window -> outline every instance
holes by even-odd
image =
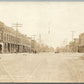
[[[0,41],[1,39],[1,35],[2,33],[0,31]]]
[[[9,39],[9,35],[7,33],[7,42]]]

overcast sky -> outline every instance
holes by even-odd
[[[53,46],[54,48],[61,45],[61,46],[63,45],[63,41],[66,40],[67,42],[67,43],[72,40],[72,35],[71,31],[75,31],[74,35],[74,39],[76,36],[78,39],[79,34],[84,32],[84,2],[0,2],[0,21],[4,22],[7,26],[12,26],[12,24],[17,22],[23,24],[23,27],[18,28],[21,33],[26,34],[29,36],[36,35],[37,35],[36,37],[37,41],[39,38],[39,34],[41,34],[41,38],[42,42],[49,45],[49,46]],[[50,28],[50,32],[49,34],[49,30]]]

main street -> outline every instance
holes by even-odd
[[[17,53],[15,54],[0,54],[0,82],[84,82],[84,53],[55,53],[57,54],[53,53],[36,53],[38,54],[29,53],[31,54],[27,53]]]

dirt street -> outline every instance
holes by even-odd
[[[52,53],[42,53],[34,54],[24,53],[20,53],[18,54],[0,54],[0,82],[84,82],[84,53],[56,53],[58,54]]]

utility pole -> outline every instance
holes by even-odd
[[[41,34],[39,34],[39,42],[41,45]]]
[[[48,34],[52,33],[50,31],[50,22],[48,22]]]
[[[36,37],[36,35],[32,35],[33,39],[34,41]]]
[[[40,44],[39,52],[41,52],[41,48],[44,47],[42,45],[41,34],[39,34],[39,46]]]
[[[74,39],[74,32],[76,31],[71,31],[72,33],[72,42]]]
[[[11,26],[16,28],[16,47],[18,42],[17,43],[18,38],[17,40],[18,36],[18,33],[17,35],[18,29],[18,27],[22,27],[23,25],[24,24],[19,24],[18,22],[14,24],[11,24],[13,25]],[[17,50],[16,51],[17,53]]]
[[[64,52],[66,52],[66,50],[67,40],[66,38],[63,42],[64,48]]]
[[[11,27],[16,27],[16,31],[18,31],[18,27],[22,27],[23,25],[24,24],[19,24],[18,22],[14,24],[12,24],[13,26]]]
[[[48,34],[50,34],[50,26],[49,29]]]
[[[31,51],[34,53],[36,53],[36,46],[35,39],[36,35],[30,35],[32,36],[31,45]]]
[[[74,38],[74,32],[76,31],[71,31],[72,33],[72,52],[74,52],[74,42],[73,44]]]

